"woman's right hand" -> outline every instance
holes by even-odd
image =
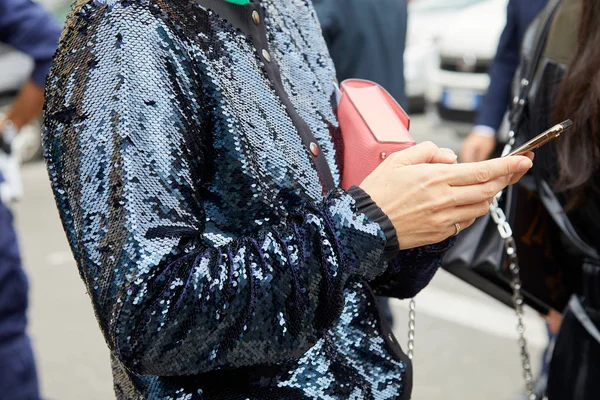
[[[401,250],[440,242],[456,233],[456,222],[463,229],[471,225],[476,218],[488,212],[490,203],[496,194],[510,184],[516,183],[532,166],[533,153],[523,156],[514,156],[489,160],[476,163],[455,164],[456,156],[436,146],[432,143],[427,142],[391,155],[359,185],[387,215],[395,227]]]

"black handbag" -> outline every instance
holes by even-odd
[[[568,288],[562,287],[564,273],[563,268],[567,255],[561,252],[559,228],[553,218],[549,215],[537,192],[534,176],[525,176],[519,184],[507,188],[493,203],[488,214],[476,220],[472,226],[460,233],[454,246],[445,256],[442,265],[447,271],[512,308],[515,304],[514,280],[519,279],[519,287],[523,302],[542,313],[547,313],[550,308],[561,309],[567,304],[570,295]],[[526,115],[529,92],[544,50],[549,29],[561,0],[554,0],[539,23],[532,58],[519,83],[519,93],[515,98],[509,118],[511,129],[509,134],[510,140],[502,154],[507,154],[514,145],[520,128]],[[519,257],[527,270],[511,270],[511,260],[508,253],[517,251],[513,248],[518,249]]]
[[[579,283],[577,270],[573,268],[573,253],[567,243],[573,243],[574,239],[564,233],[557,221],[566,218],[559,201],[551,191],[540,193],[532,177],[526,177],[522,182],[508,189],[487,215],[477,220],[475,224],[460,234],[455,246],[447,253],[443,261],[443,267],[452,274],[483,291],[508,306],[514,307],[514,277],[507,250],[517,253],[521,267],[519,270],[520,290],[524,303],[544,314],[551,309],[562,310]],[[560,207],[560,212],[551,214],[544,203],[552,202],[556,207]],[[514,250],[507,249],[507,245],[514,246]],[[508,239],[514,243],[507,243]]]

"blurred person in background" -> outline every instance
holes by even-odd
[[[381,0],[375,1],[353,0],[312,0],[323,30],[323,34],[336,69],[336,74],[339,82],[351,78],[366,79],[380,84],[406,109],[404,66],[403,60],[407,33],[407,0]]]
[[[26,316],[28,300],[28,284],[22,265],[12,216],[7,204],[8,199],[0,199],[0,398],[10,400],[39,400],[39,391],[34,357],[30,341],[26,333],[27,320]],[[28,0],[0,0],[0,42],[8,44],[33,58],[35,65],[29,81],[25,83],[5,117],[0,119],[1,151],[8,153],[12,151],[10,142],[22,127],[41,115],[44,97],[43,92],[44,83],[60,36],[60,28],[52,16],[40,6]],[[6,183],[0,169],[0,184]]]
[[[405,110],[407,106],[405,91],[404,58],[407,30],[407,0],[383,0],[375,1],[353,0],[312,0],[320,22],[326,43],[335,68],[338,81],[354,78],[370,80],[383,86]],[[381,297],[379,301],[380,307],[388,322],[393,326],[393,318],[388,298]]]
[[[531,85],[524,120],[517,133],[518,142],[524,142],[557,123],[571,118],[575,127],[563,137],[539,149],[532,172],[535,183],[547,182],[557,196],[577,235],[588,245],[600,253],[600,45],[600,3],[596,0],[564,0],[550,2],[540,15],[540,20],[559,4],[549,29],[541,61]],[[552,349],[546,387],[538,387],[539,391],[545,390],[550,400],[595,400],[600,398],[600,260],[565,245],[575,275],[581,270],[582,291],[573,295],[563,315],[555,311],[550,312],[549,323],[551,331],[558,332]],[[536,45],[531,45],[544,25],[534,23],[527,32],[521,54],[521,74],[526,72]],[[523,76],[517,76],[518,82]]]
[[[600,2],[596,0],[562,0],[551,25],[541,65],[534,79],[529,101],[528,117],[523,129],[528,139],[549,126],[567,119],[573,119],[574,129],[564,137],[540,149],[533,172],[535,176],[548,182],[559,198],[570,221],[583,241],[600,253]],[[571,257],[574,269],[581,269],[583,276],[581,293],[574,295],[565,311],[555,343],[549,370],[547,391],[549,400],[600,400],[600,260],[574,253]]]
[[[461,162],[474,162],[488,159],[496,148],[498,131],[511,102],[512,85],[515,74],[519,65],[521,45],[526,31],[532,21],[547,4],[548,0],[510,0],[507,7],[507,21],[499,42],[495,59],[490,68],[490,84],[477,118],[475,126],[469,136],[464,140],[459,158]]]

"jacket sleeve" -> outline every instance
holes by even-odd
[[[222,368],[267,365],[298,359],[338,320],[344,306],[344,286],[349,279],[371,279],[384,271],[383,252],[386,237],[378,225],[356,210],[353,197],[337,189],[317,204],[305,201],[283,218],[226,244],[206,239],[202,184],[203,156],[211,152],[206,143],[196,141],[214,130],[201,111],[202,93],[211,88],[203,87],[197,73],[203,54],[193,61],[182,39],[141,6],[126,5],[100,8],[86,4],[71,17],[53,65],[47,93],[44,142],[48,168],[61,217],[79,269],[91,297],[99,323],[111,350],[129,370],[146,375],[175,376],[195,374]]]
[[[10,45],[33,58],[35,64],[31,79],[43,88],[51,60],[57,46],[61,30],[54,18],[38,4],[30,0],[2,0],[0,4],[0,41]]]
[[[440,243],[402,251],[400,251],[400,244],[394,226],[382,209],[372,200],[370,196],[359,187],[353,186],[347,192],[355,198],[357,209],[366,214],[369,219],[378,223],[386,236],[385,255],[389,262],[388,267],[384,273],[368,283],[377,295],[402,299],[413,297],[428,285],[441,265],[441,261],[445,252],[454,244],[454,237]]]
[[[396,257],[389,261],[387,270],[369,283],[376,295],[404,299],[414,297],[429,284],[438,270],[441,266],[443,257],[447,251],[451,248],[455,240],[454,238],[450,238],[440,243],[400,251]]]
[[[507,22],[500,39],[495,59],[490,69],[490,84],[477,119],[476,125],[483,125],[498,130],[510,103],[513,79],[519,64],[520,54],[519,22],[518,13],[517,0],[510,0],[507,7]]]

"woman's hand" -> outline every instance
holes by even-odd
[[[430,142],[426,142],[390,156],[359,185],[390,218],[396,230],[401,249],[407,249],[440,242],[456,233],[456,222],[463,229],[471,225],[476,218],[488,212],[490,202],[496,194],[510,184],[516,183],[532,166],[533,153],[527,156],[514,156],[467,164],[454,164],[456,156],[446,150],[442,150]]]

